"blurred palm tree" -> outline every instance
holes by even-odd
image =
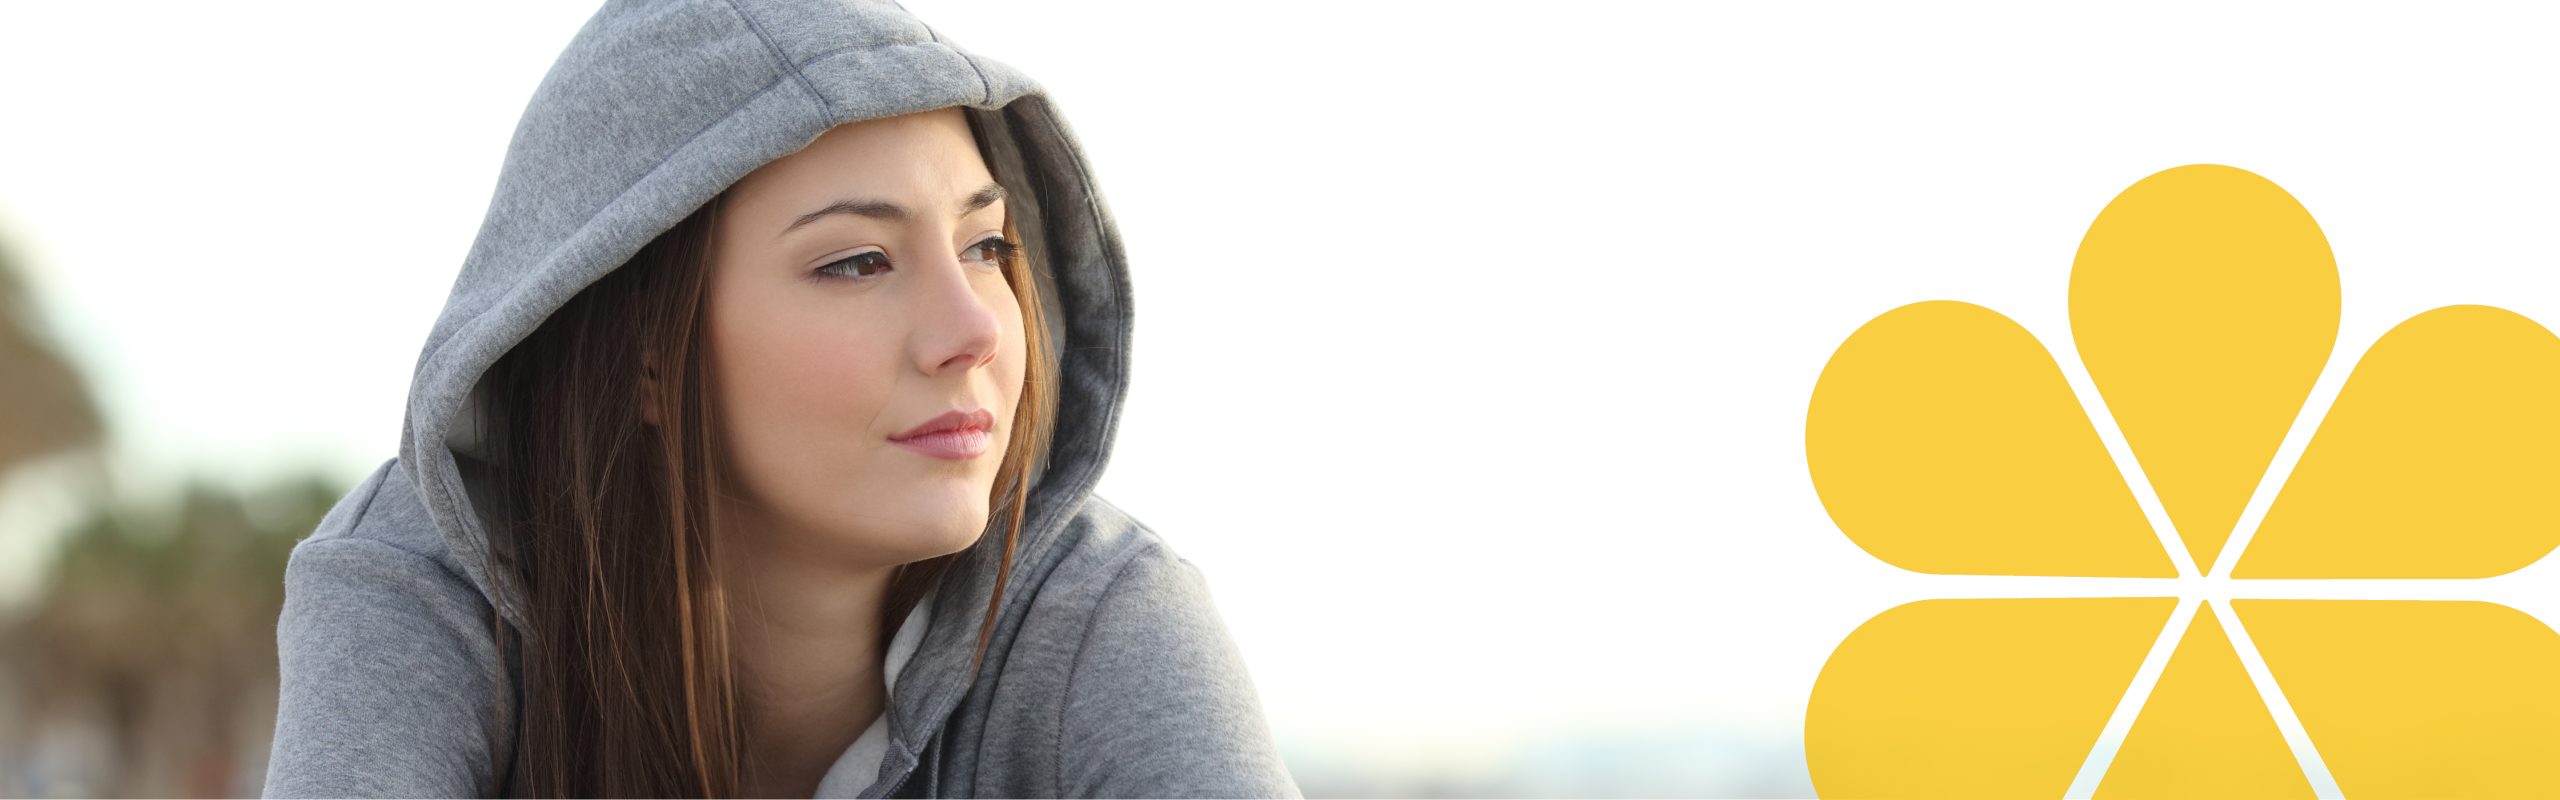
[[[91,446],[99,439],[101,428],[97,408],[83,380],[40,333],[32,297],[22,283],[17,265],[6,247],[0,245],[0,476],[5,476],[12,468],[46,456]]]

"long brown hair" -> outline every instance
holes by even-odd
[[[732,653],[727,592],[718,580],[723,538],[714,527],[710,499],[722,490],[712,375],[703,340],[710,232],[722,200],[715,198],[643,247],[632,259],[570,299],[484,376],[495,506],[493,534],[522,593],[520,717],[507,787],[534,796],[728,796],[744,785],[744,723]],[[978,657],[983,658],[1025,519],[1030,477],[1054,427],[1056,367],[1043,319],[1034,243],[1020,236],[1009,213],[1004,236],[1022,247],[1003,266],[1025,320],[1026,371],[1010,440],[991,490],[990,519],[1005,521],[997,584],[980,626]],[[905,564],[893,573],[880,629],[884,641],[962,553]],[[506,625],[498,623],[500,670],[508,658]]]

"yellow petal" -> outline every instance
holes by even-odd
[[[2122,192],[2095,219],[2078,251],[2069,289],[2073,334],[2081,357],[2199,569],[2209,570],[2334,346],[2339,310],[2339,280],[2327,241],[2307,211],[2279,187],[2249,172],[2219,165],[2194,165],[2158,172]]]
[[[1807,458],[1817,493],[1837,526],[1868,553],[1896,566],[1925,573],[1964,574],[2174,577],[2174,569],[2050,354],[2023,327],[1989,309],[1964,303],[1934,300],[1887,311],[1859,329],[1836,351],[1817,382],[1806,425]]]
[[[2312,797],[2314,792],[2214,614],[2199,609],[2098,789],[2098,798],[2151,797]]]
[[[2057,798],[2068,788],[2177,601],[2166,598],[1931,600],[1893,608],[1866,622],[1834,651],[1815,683],[1806,718],[1806,756],[1817,793],[1837,797]]]
[[[2362,358],[2245,552],[2234,576],[2257,578],[2472,578],[2499,575],[2527,566],[2560,545],[2560,338],[2524,316],[2485,306],[2452,306],[2423,313],[2392,329]]]
[[[2233,605],[2341,790],[2347,797],[2560,797],[2560,680],[2560,635],[2521,611],[2483,602],[2241,600]]]

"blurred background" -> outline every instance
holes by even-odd
[[[2347,299],[2337,358],[2310,404],[2325,409],[2353,356],[2401,318],[2451,302],[2491,303],[2560,325],[2549,221],[2560,217],[2551,12],[2432,6],[2425,15],[2317,6],[2151,3],[2120,10],[2028,4],[1141,4],[910,0],[906,5],[947,35],[1043,80],[1074,124],[1126,235],[1138,294],[1136,380],[1104,495],[1148,522],[1202,569],[1251,668],[1292,771],[1310,796],[1804,796],[1803,703],[1828,652],[1861,621],[1899,602],[1982,591],[1962,579],[1909,575],[1871,560],[1832,528],[1803,473],[1803,405],[1829,351],[1875,313],[1919,299],[1962,299],[1999,309],[2039,335],[2088,397],[2071,353],[2064,290],[2079,235],[2115,192],[2160,169],[2201,161],[2249,168],[2296,194],[2338,251]],[[256,795],[276,689],[273,635],[283,557],[348,487],[395,452],[410,368],[480,220],[517,112],[593,3],[460,0],[429,5],[275,2],[0,5],[0,795]],[[2482,596],[2560,620],[2548,563],[2483,584]]]

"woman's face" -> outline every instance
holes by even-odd
[[[803,150],[762,167],[733,186],[715,221],[707,299],[707,343],[730,479],[726,496],[716,499],[726,529],[778,548],[782,557],[886,566],[954,552],[969,547],[986,525],[990,489],[1008,442],[1025,370],[1023,319],[1000,263],[1005,206],[959,109],[946,109],[837,126]],[[911,435],[949,425],[961,430]]]

